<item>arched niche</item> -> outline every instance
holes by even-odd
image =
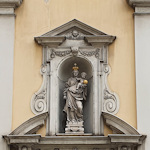
[[[58,76],[59,98],[59,105],[58,103],[59,110],[59,133],[63,133],[65,132],[66,122],[66,115],[63,111],[63,109],[65,105],[65,101],[63,98],[63,89],[65,88],[65,84],[72,75],[72,67],[74,66],[75,62],[79,68],[79,76],[77,77],[80,77],[80,75],[82,72],[86,72],[87,74],[88,85],[87,88],[88,92],[87,99],[86,101],[83,101],[83,113],[84,119],[83,117],[84,123],[84,127],[85,133],[92,133],[92,128],[93,117],[91,113],[92,111],[93,113],[93,104],[92,106],[93,100],[92,92],[93,90],[93,67],[91,63],[86,59],[81,57],[70,57],[64,60],[59,64],[58,71]]]

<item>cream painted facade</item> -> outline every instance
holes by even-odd
[[[142,114],[141,110],[141,100],[144,95],[143,86],[144,86],[140,80],[146,78],[147,80],[143,83],[150,85],[148,81],[148,71],[143,72],[145,65],[149,63],[148,57],[143,65],[141,65],[141,59],[143,60],[150,55],[148,50],[149,46],[147,44],[144,54],[138,50],[149,42],[147,41],[144,45],[145,39],[148,39],[149,32],[148,28],[145,24],[149,24],[149,11],[146,12],[146,16],[133,16],[134,10],[129,5],[126,0],[51,0],[23,0],[22,4],[17,8],[15,10],[16,17],[11,20],[12,23],[3,22],[7,24],[5,27],[12,25],[12,31],[10,31],[14,37],[11,41],[12,45],[11,48],[9,47],[11,55],[10,62],[5,63],[6,60],[1,59],[2,68],[10,67],[8,72],[6,74],[11,75],[8,77],[4,76],[0,76],[0,80],[10,80],[9,84],[7,83],[1,83],[7,86],[6,87],[11,88],[8,98],[4,97],[3,99],[9,99],[9,123],[10,127],[0,134],[4,135],[8,134],[24,122],[29,119],[35,116],[31,110],[30,106],[32,95],[40,88],[43,79],[40,73],[40,69],[42,64],[42,46],[37,44],[33,38],[43,34],[61,25],[74,19],[76,19],[107,34],[116,36],[116,40],[109,46],[108,63],[111,67],[111,71],[108,77],[108,82],[110,89],[118,94],[120,106],[116,116],[120,118],[138,130],[142,134],[146,134],[150,135],[146,125],[147,123],[144,117],[149,113],[147,108],[147,112]],[[112,134],[112,131],[105,124],[104,131],[104,135]],[[37,132],[44,137],[46,133],[46,125]],[[0,35],[0,37],[7,46],[8,38]],[[146,150],[150,147],[150,143],[146,141]],[[142,40],[139,38],[142,32],[143,34]],[[5,53],[1,52],[3,58],[5,57]],[[146,101],[144,105],[149,105],[149,102]],[[2,31],[9,30],[2,27]],[[145,106],[142,107],[143,112],[146,106]],[[8,89],[4,89],[4,94]],[[149,91],[146,91],[146,95],[148,95]],[[5,122],[3,118],[6,116],[2,116],[3,122]],[[143,146],[142,148],[137,150],[144,150]],[[144,121],[145,126],[141,125]],[[3,25],[0,21],[0,27]],[[8,54],[9,54],[9,51],[4,51]],[[142,24],[142,26],[140,22],[146,22]],[[0,86],[1,90],[4,86]],[[6,111],[2,109],[2,113]],[[3,150],[7,149],[2,147]]]
[[[13,120],[12,129],[14,129],[19,125],[29,118],[34,116],[29,107],[32,96],[34,92],[38,90],[42,83],[42,79],[40,73],[40,69],[42,61],[42,47],[36,44],[34,40],[34,37],[38,36],[63,24],[73,19],[77,19],[93,27],[111,35],[115,35],[117,38],[115,42],[110,46],[109,53],[109,62],[112,71],[109,76],[109,84],[112,90],[116,92],[119,96],[120,100],[120,109],[117,115],[118,116],[132,125],[136,128],[136,109],[135,86],[135,81],[134,38],[134,32],[133,15],[132,17],[133,11],[128,5],[125,1],[115,0],[114,2],[110,2],[110,0],[96,0],[92,1],[78,0],[60,0],[51,0],[47,2],[43,0],[39,0],[34,3],[34,0],[29,1],[25,0],[21,6],[16,11],[16,31],[14,71],[14,77],[13,116]],[[31,6],[34,5],[34,8]]]

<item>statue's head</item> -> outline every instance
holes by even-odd
[[[75,62],[73,69],[72,67],[73,70],[72,73],[74,77],[77,77],[79,73],[78,68],[79,70],[79,68]]]
[[[81,76],[84,80],[85,79],[87,75],[84,71],[83,73],[82,71]]]
[[[80,34],[79,33],[77,30],[73,30],[72,33],[73,36],[76,37]]]
[[[72,73],[74,77],[77,77],[79,73],[79,71],[77,70],[73,70]]]

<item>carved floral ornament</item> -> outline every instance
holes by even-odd
[[[55,58],[55,56],[63,57],[71,54],[74,56],[77,56],[78,53],[84,56],[90,57],[91,56],[95,56],[97,58],[101,57],[100,56],[100,54],[101,48],[98,48],[94,50],[79,50],[79,48],[77,47],[71,47],[70,50],[61,51],[53,49],[50,49],[51,53],[50,54],[50,58]]]

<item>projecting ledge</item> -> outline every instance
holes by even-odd
[[[4,139],[8,142],[6,143],[10,145],[19,143],[20,144],[29,144],[47,145],[110,145],[119,143],[124,144],[142,144],[142,142],[145,138],[145,136],[141,135],[127,135],[115,134],[111,134],[106,137],[107,136],[52,136],[40,137],[42,136],[37,134],[34,134],[30,135],[25,135],[21,136],[17,135],[12,135],[4,136]]]
[[[150,5],[150,1],[148,0],[127,0],[128,4],[132,7],[134,8],[135,7],[149,7]]]
[[[135,9],[135,11],[134,15],[150,15],[150,0],[127,0],[128,4],[133,8]]]
[[[8,145],[13,144],[19,143],[22,144],[32,144],[30,143],[35,144],[39,143],[39,141],[41,137],[41,135],[37,134],[33,134],[31,135],[4,135],[3,137],[6,141]]]
[[[111,134],[107,136],[110,137],[112,143],[138,143],[136,144],[140,143],[141,140],[142,142],[143,136],[144,135],[131,135],[117,134]]]
[[[4,8],[8,7],[6,8],[10,7],[8,8],[12,7],[15,8],[20,6],[23,0],[0,0],[0,7]]]
[[[13,16],[15,16],[14,10],[21,5],[23,0],[0,0],[0,15]]]

